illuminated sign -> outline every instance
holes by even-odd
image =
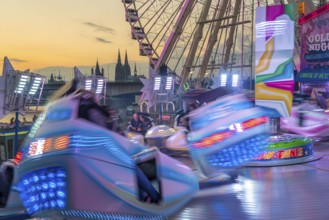
[[[240,123],[242,124],[242,128],[244,129],[248,129],[254,127],[268,122],[268,117],[264,116],[263,115],[262,117],[251,119],[247,121]]]
[[[320,15],[329,11],[329,4],[327,4],[322,7],[312,12],[307,15],[304,16],[299,19],[299,23],[300,25],[317,17]]]
[[[326,5],[299,19],[300,27],[300,72],[297,76],[297,80],[301,82],[320,81],[328,81],[329,77],[329,31],[329,4]]]
[[[201,141],[193,143],[194,148],[200,148],[211,147],[212,145],[224,140],[236,134],[248,129],[264,124],[268,122],[268,117],[264,116],[260,116],[262,117],[255,118],[245,121],[241,123],[236,123],[232,125],[229,126],[229,129],[224,131],[213,134],[210,136],[203,138]]]
[[[18,164],[22,161],[23,157],[22,153],[21,152],[17,152],[14,158],[14,159]]]
[[[30,156],[34,156],[43,154],[45,139],[38,139],[30,143],[29,154]]]
[[[61,137],[53,138],[49,138],[43,139],[45,138],[36,139],[36,140],[31,142],[30,144],[29,151],[29,156],[34,156],[43,154],[49,152],[53,150],[63,150],[67,148],[69,146],[70,138],[69,136],[59,136]]]
[[[199,142],[193,143],[193,146],[197,148],[200,148],[209,147],[216,143],[221,141],[225,139],[234,135],[234,132],[232,131],[229,131],[225,132],[217,133],[203,139]]]

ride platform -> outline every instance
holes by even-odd
[[[282,219],[297,220],[329,219],[329,212],[327,206],[329,199],[329,142],[315,143],[315,153],[321,153],[323,157],[319,160],[311,162],[286,166],[264,167],[245,167],[237,170],[238,176],[237,181],[219,181],[214,185],[214,181],[206,187],[201,187],[200,192],[188,203],[186,207],[170,219],[174,220],[215,219],[227,220],[244,219]]]
[[[238,178],[234,181],[229,178],[220,178],[207,180],[200,176],[200,191],[184,208],[168,219],[173,220],[194,220],[209,219],[232,220],[249,220],[259,219],[274,220],[279,219],[300,220],[329,219],[328,202],[329,204],[329,142],[315,143],[315,152],[321,153],[323,157],[319,160],[311,162],[286,166],[264,167],[245,167],[237,170]],[[199,174],[197,169],[188,158],[182,156],[181,160],[193,167],[196,173]],[[27,219],[21,214],[12,215],[8,218],[0,218],[1,219]]]

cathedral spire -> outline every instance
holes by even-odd
[[[117,63],[115,67],[115,81],[124,81],[125,79],[125,73],[124,68],[121,62],[120,49],[118,51],[118,59]]]
[[[130,80],[131,76],[131,70],[128,62],[127,49],[125,52],[125,59],[123,67],[124,77],[125,80]]]
[[[128,65],[129,65],[128,62],[127,49],[125,52],[125,63],[123,64]]]
[[[102,75],[102,73],[101,73],[98,61],[97,59],[95,71],[95,75],[98,76]]]
[[[136,64],[135,62],[134,69],[134,76],[137,77],[137,71]]]
[[[121,59],[120,52],[120,48],[118,51],[118,59],[117,64],[121,64]]]

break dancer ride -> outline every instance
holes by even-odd
[[[7,203],[7,208],[12,208],[20,203],[31,217],[71,218],[80,219],[86,218],[93,219],[163,219],[184,205],[198,190],[198,183],[197,179],[189,167],[169,157],[154,149],[147,149],[142,145],[133,143],[124,137],[110,131],[105,128],[83,118],[79,118],[78,114],[81,101],[86,94],[75,93],[58,100],[48,105],[45,111],[35,124],[21,148],[22,160],[15,170],[15,176]],[[81,93],[88,93],[86,90]]]
[[[43,114],[34,125],[28,137],[23,144],[20,151],[22,159],[19,165],[14,169],[14,178],[6,207],[1,212],[15,209],[17,213],[26,211],[31,217],[63,218],[68,219],[161,219],[165,218],[186,204],[198,190],[198,181],[191,169],[185,165],[153,148],[148,148],[142,145],[133,143],[126,138],[110,131],[96,123],[78,116],[81,100],[89,93],[81,90],[49,104]],[[241,112],[233,111],[225,113],[233,120],[220,127],[203,133],[196,133],[192,135],[194,143],[191,150],[195,163],[199,164],[203,172],[209,176],[215,176],[217,171],[212,173],[212,168],[223,167],[235,167],[239,166],[261,152],[266,146],[267,120],[264,111],[257,107],[249,109],[252,113],[242,118],[234,119]],[[248,148],[248,142],[253,143],[252,148]],[[237,124],[238,120],[242,122],[239,128]],[[219,142],[210,146],[209,142]]]
[[[324,139],[328,137],[329,133],[329,114],[327,110],[323,109],[318,106],[314,104],[305,102],[299,105],[293,106],[291,116],[286,118],[281,118],[281,128],[288,131],[292,133],[296,133],[296,134],[315,139]]]
[[[197,164],[204,175],[208,177],[213,177],[222,173],[231,173],[236,168],[243,165],[258,155],[267,148],[269,135],[267,111],[262,108],[256,106],[241,94],[239,95],[229,95],[199,108],[191,113],[190,118],[191,131],[188,135],[189,148],[191,156]]]

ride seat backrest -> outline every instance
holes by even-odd
[[[78,115],[79,118],[83,118],[94,123],[100,125],[98,126],[106,127],[107,116],[105,110],[102,110],[100,106],[93,102],[88,100],[80,100],[79,104]]]
[[[139,189],[148,189],[149,192],[153,192],[154,196],[156,195],[157,199],[153,202],[158,203],[159,203],[162,197],[161,186],[157,171],[157,167],[156,160],[157,159],[153,158],[152,159],[138,163],[136,164],[139,169],[143,173],[139,175],[144,175],[148,179],[145,181],[139,181]],[[141,180],[140,176],[138,179]]]
[[[142,171],[150,181],[157,179],[157,171],[155,158],[151,160],[145,162],[139,163],[137,165]]]
[[[156,194],[157,196],[156,203],[158,203],[162,198],[161,182],[160,175],[157,168],[158,166],[157,162],[158,163],[156,155],[157,151],[154,149],[150,151],[145,151],[135,155],[133,157],[135,160],[137,168],[136,167],[137,172],[139,189],[139,192],[141,192],[141,189],[146,189],[154,195]],[[144,175],[145,179],[143,177]],[[139,170],[140,172],[137,171]]]

